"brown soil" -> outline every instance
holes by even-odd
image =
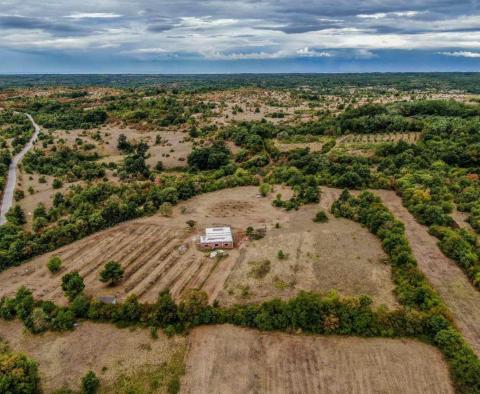
[[[428,228],[418,223],[415,219],[402,204],[401,198],[391,191],[378,190],[374,192],[380,196],[385,204],[397,218],[405,224],[406,234],[420,268],[434,288],[437,290],[452,313],[455,323],[478,356],[480,356],[480,292],[473,287],[464,273],[455,263],[441,252],[437,245],[437,239],[428,233]]]
[[[133,331],[125,329],[119,329],[111,325],[82,322],[72,331],[62,333],[50,332],[40,335],[33,335],[24,332],[22,324],[18,321],[8,322],[0,320],[0,337],[7,341],[12,350],[24,353],[31,357],[39,363],[40,378],[44,390],[47,394],[63,387],[68,387],[72,389],[79,389],[81,378],[90,370],[94,371],[103,384],[107,385],[113,382],[120,374],[133,374],[140,368],[146,366],[159,366],[168,361],[174,352],[185,346],[187,338],[179,336],[169,339],[159,331],[159,339],[153,339],[147,329],[137,329]]]
[[[226,326],[203,327],[198,328],[191,332],[186,374],[181,385],[181,393],[356,393],[360,394],[371,393],[410,394],[419,393],[454,393],[447,366],[440,352],[430,346],[413,340],[369,339],[350,337],[336,337],[298,336],[276,333],[261,333],[256,331],[225,325]]]

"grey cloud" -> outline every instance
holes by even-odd
[[[77,33],[83,30],[82,28],[73,23],[63,23],[53,22],[47,19],[43,18],[37,18],[17,16],[0,16],[0,28],[9,29],[40,29],[53,32],[62,33]]]
[[[347,0],[139,0],[132,1],[112,0],[103,3],[96,0],[71,0],[67,2],[40,2],[36,0],[8,0],[8,15],[0,16],[0,48],[15,48],[19,50],[44,50],[74,51],[79,48],[85,52],[102,46],[118,48],[119,53],[146,53],[149,48],[157,57],[161,53],[174,53],[179,57],[196,54],[200,57],[218,53],[239,56],[291,56],[302,50],[305,55],[310,55],[312,51],[329,51],[337,57],[347,56],[370,57],[370,52],[353,52],[364,48],[376,48],[376,35],[382,35],[383,47],[391,49],[408,49],[420,42],[406,35],[430,36],[423,38],[424,48],[460,43],[451,51],[473,49],[477,51],[474,33],[480,33],[480,8],[478,0],[368,0],[354,2]],[[78,20],[65,17],[70,15],[122,15],[117,18],[85,18]],[[33,41],[28,30],[43,30]],[[435,39],[435,33],[443,33],[442,38]],[[344,52],[338,48],[357,47]],[[314,49],[319,43],[326,48]],[[246,45],[243,51],[238,45]]]

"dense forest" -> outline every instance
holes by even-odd
[[[85,75],[55,75],[49,74],[0,76],[0,89],[17,87],[50,86],[54,85],[67,86],[90,86],[133,87],[159,86],[179,88],[197,91],[202,90],[228,89],[249,86],[268,88],[293,88],[307,86],[324,90],[337,89],[347,86],[358,87],[376,87],[383,90],[391,88],[403,90],[460,90],[475,93],[479,92],[478,84],[480,77],[477,73],[370,73],[368,74],[240,74],[184,75]]]

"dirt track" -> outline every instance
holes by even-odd
[[[473,288],[468,279],[461,269],[441,252],[437,245],[437,239],[429,234],[426,226],[420,225],[402,204],[401,198],[392,191],[376,190],[376,194],[381,197],[384,203],[398,219],[404,223],[407,236],[420,268],[431,284],[440,294],[442,298],[452,313],[456,324],[477,355],[480,356],[480,292]]]
[[[275,333],[264,333],[232,326],[199,327],[191,333],[186,373],[182,383],[181,393],[203,393],[350,393],[366,394],[371,393],[407,394],[420,393],[445,394],[454,392],[449,377],[448,369],[439,351],[434,348],[419,342],[410,340],[372,339],[349,337],[340,337],[298,336]]]

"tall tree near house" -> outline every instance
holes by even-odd
[[[123,277],[124,273],[123,269],[119,263],[114,261],[110,261],[105,264],[105,266],[100,275],[100,281],[106,283],[110,286],[114,285],[120,281]]]

